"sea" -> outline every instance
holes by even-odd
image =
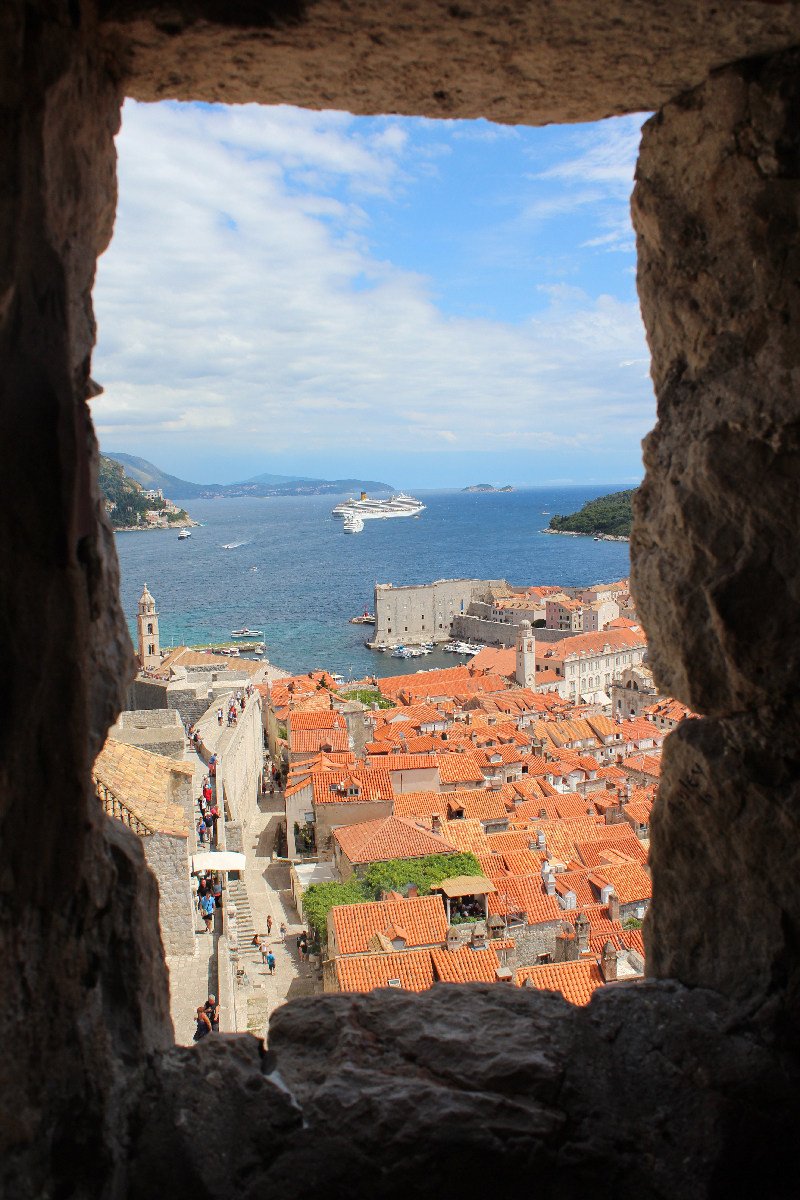
[[[427,507],[420,517],[365,521],[363,533],[344,536],[341,521],[331,518],[331,509],[345,497],[325,496],[210,499],[185,502],[189,515],[201,525],[181,542],[175,529],[117,533],[122,601],[134,642],[138,600],[145,581],[157,605],[161,646],[230,643],[232,630],[243,626],[263,631],[268,661],[293,673],[321,668],[353,679],[452,666],[460,659],[439,649],[421,659],[403,660],[365,648],[373,626],[349,624],[349,618],[373,611],[375,583],[420,584],[446,578],[506,578],[511,584],[579,586],[624,579],[629,573],[629,544],[544,534],[551,515],[577,512],[586,501],[631,485],[597,485],[522,489],[510,493],[414,492]]]

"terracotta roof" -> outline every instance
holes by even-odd
[[[514,677],[516,672],[516,649],[485,647],[471,660],[470,666],[474,669],[480,669],[489,668],[493,673],[509,677]]]
[[[326,711],[297,711],[290,714],[288,719],[290,730],[334,729],[335,728],[346,729],[346,724],[343,717],[335,711],[328,710]]]
[[[456,804],[476,796],[484,795],[482,789],[457,789],[452,791],[442,792],[428,790],[394,795],[394,815],[401,817],[427,816],[438,815],[445,821],[449,804]]]
[[[439,671],[426,671],[424,677],[424,681],[420,681],[420,676],[416,674],[401,675],[382,678],[379,682],[379,689],[385,697],[396,696],[398,692],[410,687],[418,693],[421,686],[425,689],[425,694],[440,695],[445,690],[459,682],[465,681],[471,678],[468,666],[459,666],[452,668],[446,668]]]
[[[476,752],[475,755],[467,753],[463,754],[455,754],[439,753],[437,757],[441,782],[446,783],[455,783],[471,781],[483,783],[485,778],[476,761],[476,755],[481,752]]]
[[[341,992],[365,992],[388,985],[389,980],[399,980],[401,988],[406,991],[419,992],[429,989],[433,985],[434,975],[430,950],[412,950],[393,953],[380,953],[336,958],[337,978]]]
[[[395,754],[381,754],[374,756],[374,762],[370,760],[370,765],[389,771],[437,770],[438,765],[436,756],[431,754]]]
[[[645,957],[645,950],[641,928],[636,929],[631,929],[623,930],[623,938],[628,948],[637,952],[644,961]]]
[[[488,912],[502,915],[519,913],[526,915],[527,923],[532,925],[555,921],[563,919],[562,911],[555,896],[548,896],[545,892],[541,877],[526,874],[522,876],[505,876],[496,881],[497,893],[488,896]]]
[[[642,629],[605,629],[601,631],[581,634],[567,640],[564,645],[563,658],[567,660],[581,654],[602,654],[605,646],[610,645],[610,653],[618,653],[644,647],[648,644]]]
[[[575,849],[585,867],[597,867],[604,863],[611,864],[626,860],[635,860],[644,864],[647,860],[647,852],[632,830],[628,837],[603,838],[575,843]]]
[[[432,854],[453,853],[453,848],[445,839],[416,825],[413,821],[393,816],[355,825],[343,826],[333,830],[334,837],[351,863],[368,863],[407,858],[421,858]]]
[[[365,952],[371,937],[377,933],[384,933],[391,923],[398,924],[408,932],[411,946],[443,945],[447,934],[447,922],[444,904],[439,894],[408,899],[381,901],[332,907],[330,911],[331,920],[335,932],[338,954],[345,955]]]
[[[661,769],[661,760],[660,756],[654,756],[647,753],[628,757],[623,760],[623,769],[632,770],[637,770],[653,777],[660,777]]]
[[[482,820],[507,820],[507,812],[505,804],[498,793],[483,789],[476,789],[471,792],[460,791],[458,798],[454,800],[454,793],[443,793],[447,801],[448,809],[452,819],[453,814],[463,809],[464,817]]]
[[[386,769],[360,769],[357,763],[353,766],[315,771],[312,775],[314,805],[334,803],[354,803],[378,800],[392,800],[394,796],[390,778]],[[359,796],[347,796],[336,790],[339,784],[350,776],[355,778],[360,788]]]
[[[448,821],[443,824],[441,833],[452,846],[461,852],[484,853],[490,852],[490,845],[488,839],[478,819],[466,819],[464,820]]]
[[[594,868],[591,876],[597,876],[607,883],[612,885],[621,903],[626,904],[650,899],[652,895],[652,885],[649,877],[639,862]]]
[[[292,753],[315,753],[321,750],[327,753],[331,752],[344,753],[349,749],[349,737],[346,729],[332,728],[298,730],[290,729],[290,745]]]
[[[474,949],[468,944],[455,951],[444,949],[435,949],[430,951],[437,977],[440,981],[457,983],[476,982],[497,983],[496,971],[500,962],[497,951],[503,948],[514,949],[514,942],[492,940],[484,947]]]
[[[560,992],[564,999],[577,1006],[582,1006],[588,1003],[593,992],[604,984],[602,973],[597,963],[593,959],[520,968],[517,971],[517,985],[523,986],[527,978],[539,989]]]
[[[502,853],[508,851],[527,850],[531,835],[526,832],[510,832],[493,833],[486,835],[489,844],[488,849]]]
[[[192,765],[146,751],[108,737],[95,762],[92,774],[114,793],[147,828],[184,837],[188,835],[189,825],[182,805],[172,802],[172,788],[176,777],[191,778],[193,774]]]

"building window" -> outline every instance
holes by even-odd
[[[408,627],[404,627],[404,631],[408,632]]]
[[[153,631],[153,627],[152,623],[148,623],[147,632],[152,635]]]
[[[155,655],[155,646],[154,644],[150,644],[148,650],[148,654],[152,656]]]

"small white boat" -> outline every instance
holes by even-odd
[[[192,536],[190,529],[182,528],[178,535],[178,540],[186,540]]]
[[[344,521],[343,530],[344,534],[355,534],[361,532],[364,527],[364,522],[362,518],[357,515],[353,514],[347,516]]]
[[[241,628],[243,629],[231,631],[231,636],[234,638],[259,638],[263,637],[263,631],[251,630],[246,627]]]

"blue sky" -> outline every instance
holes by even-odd
[[[99,332],[92,374],[106,389],[91,405],[103,449],[143,455],[167,471],[198,481],[230,481],[263,472],[383,479],[402,487],[460,487],[470,483],[635,482],[641,477],[640,441],[655,419],[649,360],[635,292],[635,251],[628,206],[642,117],[615,118],[592,125],[536,129],[467,122],[318,113],[284,107],[127,103],[117,142],[120,198],[114,239],[99,263],[94,296]]]

